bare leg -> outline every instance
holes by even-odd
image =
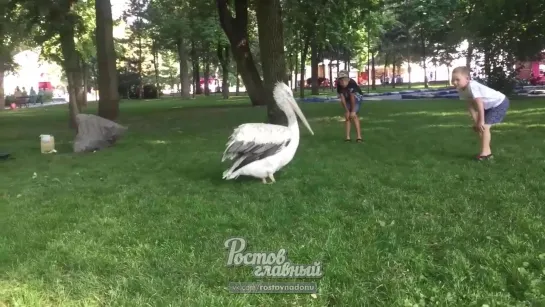
[[[273,174],[269,174],[268,178],[269,176],[269,179],[273,182],[271,183],[275,183],[276,182]]]
[[[490,130],[491,126],[485,124],[484,127],[485,127],[484,131],[483,131],[479,133],[481,141],[481,151],[480,155],[482,156],[486,156],[491,154],[490,141],[491,143],[491,134]]]
[[[350,137],[351,124],[349,119],[346,119],[345,122],[345,128],[346,138],[347,140],[350,139],[351,135]]]
[[[358,139],[362,139],[361,134],[360,122],[359,117],[356,113],[356,117],[351,120],[355,123],[354,124],[356,129]]]

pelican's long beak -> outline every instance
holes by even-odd
[[[290,98],[289,101],[292,107],[292,108],[312,135],[314,135],[314,133],[305,117],[297,103],[295,99],[294,98]]]

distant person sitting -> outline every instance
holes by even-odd
[[[22,95],[22,93],[18,86],[17,86],[14,92],[14,97],[16,98],[20,98]]]
[[[29,103],[36,103],[37,96],[35,91],[33,87],[31,87],[29,95]]]
[[[44,92],[43,88],[40,88],[38,94],[37,98],[36,103],[39,103],[43,105],[44,101],[43,102],[45,92]]]

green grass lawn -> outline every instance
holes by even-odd
[[[295,159],[276,175],[277,183],[266,186],[256,179],[222,180],[221,154],[232,129],[241,123],[260,122],[266,117],[264,108],[250,108],[244,98],[234,98],[229,102],[203,98],[192,101],[123,102],[119,122],[130,127],[127,135],[113,148],[92,154],[71,154],[72,133],[67,128],[67,106],[0,112],[0,148],[12,152],[14,160],[0,161],[0,306],[373,306],[491,306],[545,306],[545,100],[514,100],[505,123],[493,130],[494,161],[478,162],[471,159],[478,153],[477,139],[471,130],[463,103],[455,100],[437,101],[368,102],[361,107],[364,144],[345,143],[338,104],[306,104],[302,106],[316,135],[304,131]],[[318,280],[319,294],[231,294],[227,288],[229,282],[257,281],[249,266],[227,267],[224,241],[236,235],[247,239],[249,252],[273,252],[286,248],[290,262],[297,264],[323,263],[323,277]],[[39,152],[39,134],[54,134],[59,153],[45,156]],[[96,114],[96,105],[91,105],[87,112]]]
[[[420,84],[413,84],[410,89],[407,85],[398,85],[394,88],[390,85],[385,86],[377,84],[375,90],[371,88],[368,89],[367,85],[361,85],[360,87],[363,92],[366,93],[368,92],[373,93],[396,92],[408,90],[425,89],[424,85]],[[312,95],[311,90],[307,88],[305,91],[305,97],[316,96],[336,96],[335,88],[332,92],[329,88],[323,88],[323,87],[319,89],[319,95]],[[429,85],[429,89],[437,89],[449,87],[446,83],[444,84],[435,84]],[[297,99],[299,97],[299,88],[294,93]],[[221,97],[221,93],[213,93],[212,96]],[[241,92],[238,96],[246,96],[246,92]],[[235,96],[235,93],[231,93],[231,95]],[[174,94],[175,96],[180,94]]]
[[[425,89],[425,85],[421,84],[412,85],[409,89],[408,85],[398,85],[394,88],[390,85],[381,85],[377,84],[374,91],[371,86],[361,85],[360,88],[364,93],[375,93],[396,92],[410,90]],[[334,96],[336,95],[335,88],[332,92],[329,88],[320,88],[319,95]],[[429,85],[428,89],[440,89],[450,87],[446,83],[444,84],[437,84]],[[305,89],[305,96],[313,96],[310,89]],[[299,91],[294,94],[298,97]]]

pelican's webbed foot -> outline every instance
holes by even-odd
[[[273,178],[271,174],[268,178],[269,178],[273,181],[271,182],[267,182],[266,178],[262,178],[263,185],[264,184],[271,184],[275,183],[274,176]]]

